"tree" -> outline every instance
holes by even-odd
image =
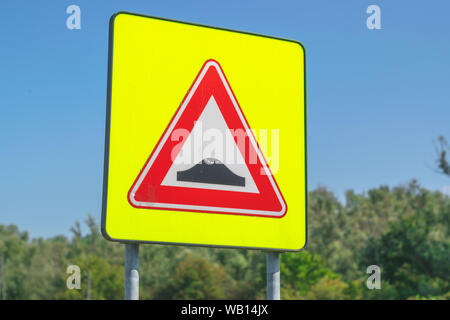
[[[447,152],[450,151],[450,146],[447,141],[442,135],[438,139],[439,143],[438,154],[438,167],[440,171],[444,174],[449,176],[450,178],[450,164],[448,160],[447,159]]]
[[[351,190],[346,193],[345,203],[341,203],[334,194],[325,188],[319,188],[309,193],[308,230],[308,245],[305,251],[298,253],[284,253],[281,257],[281,293],[283,299],[450,299],[450,280],[447,273],[450,268],[450,199],[439,192],[428,191],[413,180],[408,185],[395,187],[382,186],[358,194]],[[59,236],[29,240],[28,234],[14,225],[6,226],[0,225],[0,257],[4,256],[4,279],[0,284],[5,289],[7,299],[84,299],[88,296],[93,299],[123,299],[124,279],[124,244],[107,241],[101,237],[98,224],[91,215],[86,219],[87,233],[82,235],[80,222],[71,227],[72,237]],[[140,251],[140,298],[146,299],[264,299],[266,294],[265,252],[258,250],[252,250],[153,245],[142,245]],[[367,290],[367,266],[374,264],[381,268],[381,290]],[[68,265],[79,265],[81,272],[81,290],[72,290],[66,287],[67,271]]]
[[[225,271],[222,266],[213,263],[202,257],[190,254],[187,254],[184,260],[178,266],[166,285],[158,293],[158,298],[163,299],[224,299],[228,298],[227,293],[232,291],[233,284],[232,280]]]
[[[379,238],[371,239],[367,244],[366,249],[362,252],[360,262],[361,268],[371,264],[378,264],[382,269],[382,278],[394,287],[397,292],[396,298],[400,300],[417,296],[429,298],[446,294],[450,289],[448,272],[450,265],[450,200],[438,192],[432,192],[422,189],[415,200],[416,209],[414,214],[402,217],[396,222],[391,223],[389,230]]]
[[[299,253],[284,253],[281,258],[281,286],[282,298],[287,299],[332,299],[340,296],[342,299],[342,291],[348,286],[340,280],[340,276],[326,267],[324,259],[319,256],[304,251]],[[326,283],[333,284],[331,288],[327,288],[327,293],[323,288]],[[320,287],[316,292],[311,291],[315,286]]]

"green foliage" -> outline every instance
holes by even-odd
[[[450,294],[448,270],[450,270],[449,251],[450,199],[438,192],[431,192],[421,187],[413,180],[409,185],[392,188],[382,186],[362,194],[356,194],[351,190],[347,192],[345,203],[339,202],[333,194],[324,187],[310,192],[308,217],[309,235],[308,247],[300,253],[283,253],[281,259],[282,299],[450,299]],[[124,245],[107,241],[101,237],[96,220],[90,214],[85,222],[89,233],[83,234],[80,222],[76,222],[71,229],[72,235],[71,239],[61,236],[45,239],[29,239],[27,232],[22,232],[15,226],[0,226],[0,270],[3,255],[4,267],[0,272],[0,297],[4,291],[7,299],[123,299],[124,281]],[[142,245],[140,249],[140,294],[142,299],[264,299],[266,294],[265,253],[257,250],[212,249],[177,246]],[[381,266],[381,290],[369,290],[366,286],[366,267],[373,264]],[[78,265],[81,270],[81,290],[69,290],[66,286],[68,265]]]
[[[163,299],[223,299],[227,298],[227,294],[233,286],[232,280],[223,267],[208,260],[203,257],[191,254],[187,254],[183,260],[178,265],[173,275],[157,294],[157,297]]]
[[[447,159],[447,154],[450,150],[450,146],[447,141],[442,135],[438,139],[439,143],[438,158],[437,163],[438,161],[438,167],[441,171],[444,174],[450,176],[450,164],[448,160]]]
[[[403,299],[417,295],[428,298],[446,293],[450,290],[450,278],[448,274],[450,263],[450,200],[437,192],[433,193],[422,189],[416,194],[415,211],[413,215],[401,217],[397,222],[391,224],[389,231],[380,237],[369,242],[360,260],[363,265],[375,261],[383,267],[385,279],[395,286],[398,297]]]
[[[281,262],[282,299],[301,299],[310,297],[311,295],[318,294],[314,298],[333,299],[332,295],[339,294],[336,290],[332,293],[323,290],[325,284],[332,284],[334,289],[339,288],[339,292],[347,285],[340,280],[340,276],[326,267],[324,259],[317,255],[306,252],[300,254],[296,253],[286,253],[282,255]],[[317,291],[310,292],[314,287]]]

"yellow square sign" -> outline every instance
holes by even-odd
[[[115,14],[110,21],[108,92],[102,224],[102,233],[107,240],[173,244],[250,248],[286,251],[299,251],[306,245],[306,214],[307,204],[305,74],[305,55],[303,45],[294,41],[123,12]]]

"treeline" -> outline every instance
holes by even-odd
[[[319,188],[310,192],[308,217],[309,241],[307,249],[299,253],[283,253],[281,260],[282,299],[450,299],[449,275],[450,267],[450,199],[441,193],[428,191],[413,181],[409,185],[392,188],[383,186],[358,195],[348,190],[344,205],[327,188]],[[47,239],[40,238],[30,240],[27,233],[12,225],[0,225],[0,298],[13,299],[122,299],[124,288],[124,245],[105,241],[100,234],[97,222],[90,215],[86,222],[89,232],[83,236],[79,222],[71,228],[72,238],[58,236]],[[199,248],[177,246],[141,245],[140,250],[140,294],[142,299],[264,299],[266,287],[265,280],[265,253],[257,250],[243,250]],[[381,269],[381,290],[369,290],[366,285],[367,276],[366,270],[369,265],[378,265]],[[81,290],[71,290],[66,287],[66,281],[69,275],[65,271],[69,265],[78,265],[81,270]]]

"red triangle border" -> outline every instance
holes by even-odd
[[[136,208],[215,213],[237,215],[278,218],[284,217],[287,212],[287,205],[254,136],[238,102],[219,63],[214,60],[207,60],[202,67],[181,103],[130,189],[127,197],[130,204]],[[240,122],[248,134],[249,141],[257,153],[259,166],[255,165],[251,171],[253,179],[260,190],[260,183],[267,187],[269,181],[274,195],[271,195],[269,190],[262,192],[258,195],[249,195],[244,192],[225,191],[188,188],[169,186],[160,186],[161,176],[164,177],[172,163],[167,164],[162,158],[167,159],[165,155],[169,147],[167,142],[168,137],[180,122],[191,123],[195,117],[200,115],[205,106],[198,108],[189,119],[185,120],[188,116],[184,114],[192,101],[200,99],[196,93],[197,89],[202,85],[204,78],[217,77],[215,73],[220,77],[221,83],[227,94],[222,93],[223,105],[230,105],[230,100],[237,114],[228,117],[234,117],[234,123]],[[219,197],[222,204],[215,205],[195,205],[190,202],[219,202]],[[164,163],[164,169],[150,171],[157,161]],[[257,168],[265,170],[265,174],[254,177],[254,173]],[[192,195],[200,196],[203,192],[203,198],[199,200],[192,199]],[[145,179],[152,181],[160,181],[155,184],[143,183]],[[172,203],[176,191],[176,199],[183,203]],[[140,201],[145,197],[151,198],[151,201]],[[224,192],[228,192],[225,198],[219,194]],[[220,97],[220,92],[213,91],[216,99],[216,94]],[[220,207],[224,203],[231,203],[226,207]],[[258,207],[266,205],[267,211]],[[231,121],[227,119],[221,110],[226,122]],[[244,207],[254,205],[253,209]],[[236,203],[241,202],[241,209]],[[248,199],[243,198],[243,193]],[[249,170],[251,165],[247,163]]]

